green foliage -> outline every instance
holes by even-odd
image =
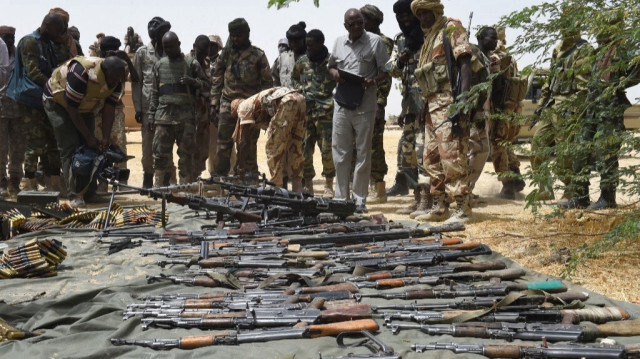
[[[298,2],[301,0],[269,0],[268,5],[269,8],[274,6],[278,9],[280,9],[284,7],[288,7],[292,2]],[[313,0],[315,6],[319,8],[319,0]]]
[[[539,53],[536,64],[522,72],[530,73],[535,68],[551,67],[551,77],[556,74],[557,64],[549,61],[553,52],[566,52],[570,46],[563,46],[558,40],[581,34],[594,48],[582,47],[576,61],[564,75],[578,85],[576,91],[562,99],[541,100],[541,113],[534,120],[554,124],[548,146],[536,146],[530,154],[538,159],[539,166],[535,172],[530,170],[523,176],[537,188],[549,190],[563,190],[573,194],[578,184],[600,176],[596,169],[614,171],[617,165],[612,159],[614,154],[620,157],[637,154],[640,144],[640,137],[633,133],[625,132],[608,125],[621,121],[624,111],[628,107],[623,90],[640,82],[640,2],[636,0],[558,0],[527,7],[503,17],[499,25],[509,29],[519,29],[519,34],[509,50],[514,57],[526,53]],[[625,223],[616,227],[601,240],[590,246],[584,246],[578,250],[565,270],[565,275],[571,275],[581,263],[600,254],[622,241],[637,237],[640,220],[640,209],[636,209]],[[618,189],[629,195],[640,195],[640,165],[620,167],[618,172],[619,184]],[[535,212],[540,206],[538,195],[539,190],[535,190],[526,198],[527,206]],[[584,162],[584,168],[574,165],[575,161]]]

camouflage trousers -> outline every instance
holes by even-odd
[[[26,144],[24,159],[24,170],[26,178],[34,178],[40,161],[45,175],[59,176],[62,165],[56,139],[53,135],[53,130],[52,125],[43,109],[32,108],[24,105],[20,105],[20,109],[24,122],[24,137]]]
[[[425,127],[420,121],[416,121],[416,127],[417,127],[415,139],[415,151],[417,164],[419,173],[424,176],[429,176],[424,166],[424,161],[425,139]]]
[[[504,118],[493,118],[488,121],[489,138],[491,147],[492,159],[494,170],[498,175],[499,180],[504,181],[508,179],[500,174],[509,171],[519,171],[520,163],[518,158],[511,147],[514,141],[517,137],[520,129],[520,126]],[[505,111],[504,114],[513,113],[513,111]]]
[[[470,190],[472,191],[484,168],[484,166],[489,156],[490,147],[486,122],[483,118],[482,120],[473,120],[470,131],[469,144],[467,157],[468,161],[469,178],[468,178]]]
[[[334,111],[314,108],[307,108],[306,127],[303,144],[304,164],[303,174],[304,178],[314,178],[316,174],[313,161],[316,143],[321,153],[323,170],[321,175],[326,178],[331,178],[335,177],[335,167],[333,161],[331,145],[332,122],[333,112]]]
[[[210,132],[211,126],[207,106],[206,110],[196,112],[195,148],[194,148],[192,161],[193,167],[191,181],[195,180],[205,169],[210,150]]]
[[[8,168],[8,175],[13,178],[21,179],[23,174],[22,166],[24,161],[25,151],[27,143],[24,137],[24,132],[23,119],[20,117],[6,118],[0,114],[0,178],[6,178]]]
[[[376,113],[374,128],[373,133],[371,151],[372,151],[371,158],[371,173],[370,175],[372,183],[384,181],[384,178],[388,171],[388,167],[386,161],[383,139],[384,137],[384,131],[386,122],[385,119],[385,108],[378,105]]]
[[[182,183],[191,177],[192,165],[195,137],[195,127],[192,121],[185,121],[185,123],[176,125],[166,125],[160,124],[156,125],[153,141],[153,167],[156,172],[160,171],[166,174],[173,170],[173,145],[177,143],[178,165],[179,176]]]
[[[127,145],[125,123],[125,119],[124,106],[117,106],[115,109],[115,117],[111,132],[110,143],[114,144],[120,148],[126,156],[127,152]],[[95,117],[95,137],[99,140],[104,140],[102,125],[102,114],[98,113]],[[127,168],[127,161],[117,164],[117,167],[122,168]]]
[[[213,124],[210,124],[209,129],[209,147],[207,164],[207,168],[210,174],[214,174],[214,161],[216,154],[217,145],[218,127]]]
[[[403,131],[397,146],[397,157],[398,171],[404,171],[413,170],[418,167],[418,160],[416,152],[416,137],[418,129],[418,125],[417,116],[414,114],[407,114],[404,120]]]
[[[267,132],[267,138],[265,150],[268,165],[270,173],[270,180],[278,186],[282,186],[285,167],[290,180],[294,181],[301,178],[304,163],[304,159],[302,149],[302,143],[304,136],[306,112],[306,106],[304,96],[298,93],[291,93],[284,96],[281,100],[276,113],[271,120]]]
[[[429,113],[426,118],[425,135],[424,166],[431,180],[431,193],[442,193],[446,192],[451,196],[465,196],[471,193],[468,182],[468,165],[467,156],[469,144],[469,129],[468,125],[461,124],[461,133],[453,133],[451,121],[447,121],[449,107],[452,103],[451,97],[446,95],[436,95],[429,103]]]
[[[561,128],[555,118],[551,120],[541,121],[533,136],[531,144],[532,155],[531,160],[531,168],[534,173],[540,169],[543,163],[550,160],[549,152],[544,149],[555,149],[557,142],[572,141],[569,134],[565,128]],[[561,151],[556,151],[556,162],[557,166],[555,170],[557,176],[565,185],[569,185],[571,181],[572,169],[572,159]],[[552,183],[547,183],[542,186],[551,189]],[[562,117],[569,118],[574,114],[566,113]]]

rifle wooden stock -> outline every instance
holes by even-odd
[[[640,335],[640,319],[636,319],[634,320],[630,320],[620,321],[597,325],[583,325],[583,329],[585,330],[584,340],[589,341],[595,340],[597,338],[612,336],[633,336]]]
[[[563,317],[563,323],[569,324],[572,323],[579,323],[584,321],[588,321],[594,323],[604,323],[629,319],[630,315],[623,308],[617,307],[592,307],[594,308],[572,309],[561,310]]]
[[[359,331],[366,330],[372,332],[376,332],[379,328],[378,324],[372,319],[362,319],[358,320],[327,324],[313,325],[309,326],[309,330],[312,338],[327,336],[334,336],[344,332]]]
[[[213,307],[212,303],[219,303],[224,301],[224,297],[210,297],[212,298],[204,299],[195,299],[185,300],[184,303],[184,308],[187,309],[206,309],[211,308]]]
[[[224,286],[224,284],[219,281],[207,276],[195,276],[193,284],[196,286],[206,287],[210,287],[214,288]]]
[[[351,293],[356,293],[360,291],[356,286],[351,283],[338,283],[340,284],[322,286],[312,287],[304,287],[299,289],[299,294],[307,294],[323,292],[338,291],[348,291]]]
[[[521,354],[521,347],[514,345],[486,345],[483,355],[489,358],[503,358],[516,359],[520,358]]]
[[[207,319],[230,318],[238,318],[245,317],[247,313],[241,312],[237,312],[215,313],[209,313],[201,311],[189,311],[180,313],[179,318],[188,318],[193,319],[198,318]]]
[[[338,309],[327,310],[323,311],[319,319],[323,322],[337,322],[361,319],[371,318],[372,312],[370,304],[358,304],[354,305],[345,307]]]
[[[179,347],[181,349],[193,349],[210,346],[214,345],[214,341],[216,337],[225,337],[231,334],[228,332],[219,332],[219,333],[197,336],[193,336],[181,337]]]

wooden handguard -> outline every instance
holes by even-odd
[[[286,257],[291,258],[308,258],[321,259],[325,259],[329,257],[329,253],[325,251],[304,251],[300,252],[294,253],[289,253],[285,254]]]
[[[328,324],[314,325],[309,326],[311,338],[327,336],[334,336],[344,332],[359,331],[366,330],[372,332],[376,332],[379,328],[378,324],[372,319],[362,319],[360,320],[348,321]]]
[[[515,345],[486,345],[484,355],[489,358],[509,358],[516,359],[520,358],[520,354],[521,350],[519,346]]]
[[[209,268],[224,267],[227,262],[225,257],[212,257],[210,258],[204,259],[199,261],[198,263],[201,268]]]
[[[440,248],[440,249],[445,250],[468,250],[473,249],[481,245],[481,243],[473,242],[465,242],[467,243],[463,243],[451,245],[447,245]]]
[[[599,325],[597,327],[601,337],[612,336],[633,336],[640,335],[640,318],[635,320],[630,320],[613,322]]]
[[[194,279],[194,284],[195,286],[206,287],[211,287],[215,288],[216,287],[221,287],[221,285],[220,281],[214,279],[206,276],[196,276]]]
[[[308,287],[300,288],[299,294],[306,294],[323,292],[338,291],[342,291],[346,290],[352,293],[358,293],[359,291],[357,287],[351,283],[341,283],[339,284],[322,286],[312,287]]]
[[[207,309],[212,307],[212,303],[225,301],[223,297],[219,297],[217,298],[201,299],[189,300],[185,300],[184,303],[184,308],[187,309]]]
[[[371,318],[372,313],[370,304],[358,304],[330,310],[323,311],[320,318],[322,322],[338,322],[351,320],[358,319],[362,319]]]
[[[401,278],[392,278],[388,279],[384,279],[378,280],[376,282],[376,288],[380,289],[401,287],[405,286],[405,280]]]
[[[613,321],[627,320],[630,316],[623,308],[617,307],[590,307],[590,308],[562,310],[563,316],[563,323],[569,324],[570,323],[579,323],[584,321],[588,321],[594,323],[605,323]]]
[[[224,318],[237,318],[246,316],[246,312],[233,312],[217,313],[195,312],[184,312],[179,316],[182,318],[192,318],[190,319],[197,318],[207,319]]]
[[[206,335],[181,337],[180,341],[180,349],[192,349],[210,346],[214,345],[214,339],[217,337],[221,337],[228,336],[230,332],[222,332],[218,333]]]

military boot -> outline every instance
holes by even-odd
[[[8,188],[8,179],[5,177],[4,177],[0,179],[0,196],[5,197],[9,195]]]
[[[153,186],[154,175],[151,173],[146,173],[146,171],[143,175],[143,188],[152,188]]]
[[[511,200],[515,200],[515,196],[516,190],[514,183],[511,179],[506,179],[508,180],[502,181],[503,185],[501,190],[499,194],[498,195],[499,198]]]
[[[62,176],[58,175],[59,176],[45,176],[45,183],[46,185],[45,190],[59,192],[59,196],[62,198],[67,198],[68,196],[67,187],[65,182]]]
[[[385,181],[380,181],[375,183],[373,187],[373,192],[370,186],[370,192],[366,202],[369,204],[379,204],[386,203],[387,201],[386,189],[386,185]]]
[[[446,193],[438,193],[433,196],[433,207],[424,214],[415,217],[416,221],[431,222],[438,222],[443,221],[449,218],[450,214],[449,207],[446,201]]]
[[[10,176],[8,186],[8,192],[9,196],[14,197],[20,192],[20,185],[21,179],[17,177]]]
[[[617,208],[616,199],[616,189],[611,190],[601,189],[601,194],[598,200],[594,203],[586,207],[591,210],[597,210],[613,208]]]
[[[470,204],[471,195],[467,195],[463,196],[455,196],[455,201],[457,205],[457,209],[452,214],[444,223],[465,223],[469,221],[472,214],[472,210]]]
[[[410,218],[414,219],[418,216],[423,215],[430,211],[433,206],[433,198],[430,192],[430,184],[419,184],[418,186],[420,189],[420,199],[417,205],[416,210],[410,213]]]
[[[414,201],[410,206],[398,209],[395,213],[398,214],[408,215],[416,211],[421,201],[421,186],[416,186],[414,189]]]
[[[566,189],[564,193],[572,193],[571,197],[566,201],[558,203],[557,206],[564,209],[580,209],[587,208],[590,204],[590,200],[588,190],[588,183],[582,183],[578,184],[573,184],[574,190],[570,192]]]
[[[312,177],[305,177],[304,180],[305,185],[304,186],[304,191],[311,195],[312,196],[314,196],[313,179]]]
[[[158,170],[157,169],[154,173],[154,186],[152,187],[161,187],[165,186],[164,182],[165,178],[165,174],[164,171]]]
[[[168,175],[169,175],[169,180],[170,181],[166,182],[165,186],[174,185],[178,183],[178,171],[177,167],[174,166],[172,170],[171,169]]]
[[[396,175],[394,184],[391,188],[386,191],[386,196],[394,196],[407,195],[409,190],[407,180],[407,175],[403,172],[397,172]]]
[[[329,177],[325,178],[325,183],[323,195],[323,198],[331,198],[335,197],[334,188],[334,178],[332,177]]]

